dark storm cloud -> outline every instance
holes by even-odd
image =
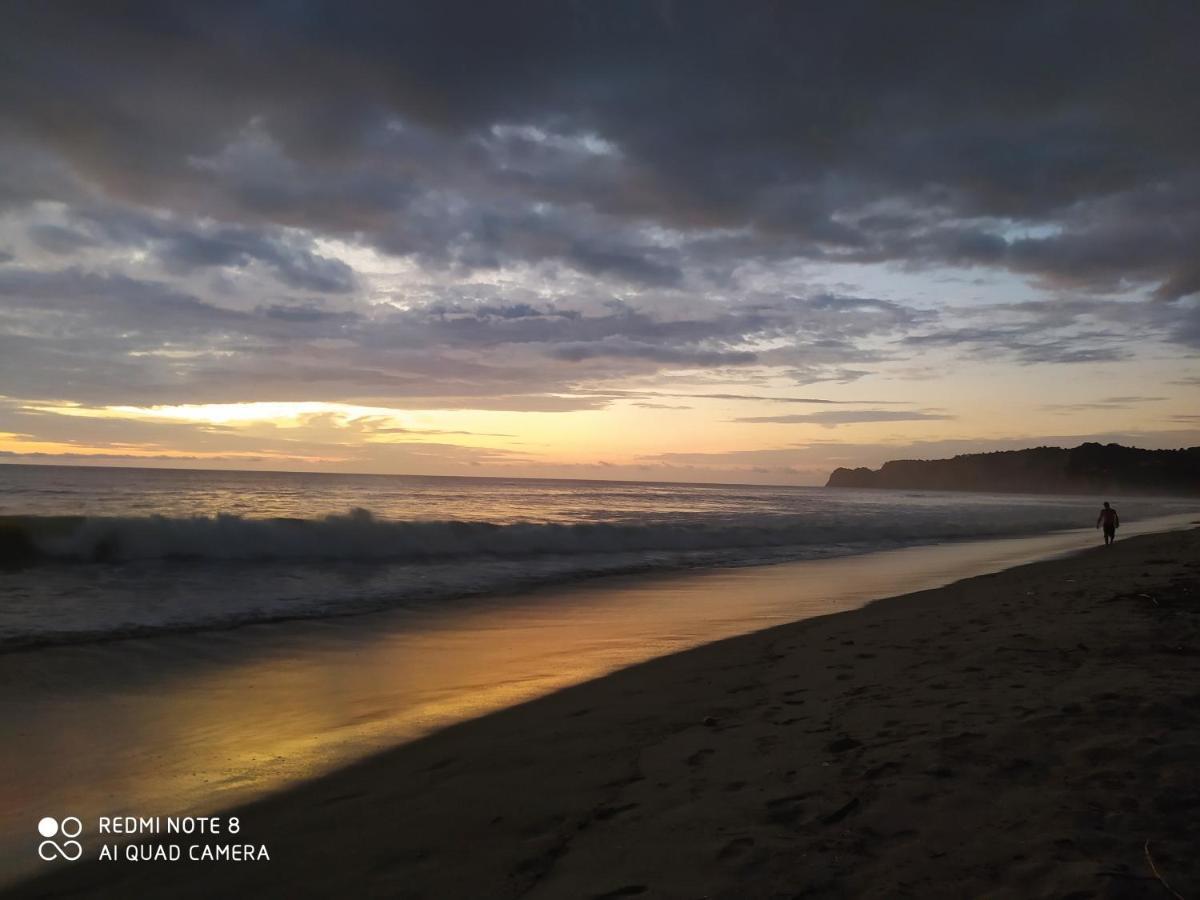
[[[68,254],[73,253],[84,247],[91,246],[95,242],[87,235],[78,231],[58,225],[48,224],[42,224],[30,228],[29,235],[32,241],[39,247],[51,253],[58,254]]]
[[[147,331],[182,335],[191,332],[225,331],[235,329],[248,318],[244,313],[217,307],[164,284],[144,281],[120,275],[99,274],[75,268],[51,272],[27,269],[11,268],[0,272],[0,296],[5,299],[0,315],[16,323],[21,320],[33,322],[54,317],[64,330],[69,330],[73,320],[90,325],[106,324],[116,332]]]
[[[894,230],[885,236],[875,258],[902,258],[908,261],[1002,268],[1038,277],[1048,285],[1114,292],[1145,284],[1155,284],[1154,296],[1163,300],[1176,300],[1200,291],[1200,267],[1191,251],[1200,241],[1200,178],[1195,171],[1181,171],[1170,181],[1130,186],[1116,193],[1080,196],[1072,205],[1043,218],[1048,232],[1035,237],[999,234],[976,224],[960,223],[949,227],[941,225],[918,232],[908,229]]]
[[[956,6],[853,2],[836,4],[545,3],[405,3],[354,7],[320,3],[132,3],[118,13],[89,3],[21,4],[7,12],[0,106],[13,143],[66,160],[78,177],[115,197],[256,224],[269,223],[362,237],[397,252],[447,256],[472,267],[505,258],[556,259],[590,273],[658,285],[676,283],[681,268],[648,243],[587,217],[654,222],[684,232],[715,227],[751,229],[760,251],[823,258],[999,265],[1045,277],[1110,287],[1127,281],[1156,285],[1166,299],[1200,287],[1194,257],[1200,128],[1195,87],[1200,80],[1200,9],[1183,1],[1157,4],[1152,15],[1125,3]],[[1005,224],[1014,221],[1059,231],[1023,237]]]
[[[1200,301],[1189,306],[1181,308],[1178,317],[1173,320],[1170,333],[1171,340],[1194,349],[1200,349]]]
[[[883,362],[938,351],[1051,364],[1124,360],[1142,340],[1200,348],[1200,219],[1199,8],[1180,2],[1157,3],[1152,14],[1122,3],[976,5],[721,3],[412,2],[371,5],[167,2],[104,6],[79,2],[12,4],[0,36],[0,239],[21,249],[0,272],[0,369],[8,395],[141,403],[260,399],[402,400],[410,406],[551,410],[597,408],[632,395],[603,391],[606,383],[696,368],[748,378],[768,370],[798,383],[857,380]],[[798,288],[812,267],[840,263],[983,267],[1035,279],[1054,300],[920,309],[853,289]],[[411,261],[406,275],[382,286],[338,256],[334,240]],[[659,395],[747,401],[758,394]],[[1130,291],[1154,299],[1120,303]]]
[[[912,348],[952,347],[968,355],[980,351],[1006,353],[1022,363],[1070,363],[1115,361],[1133,356],[1137,347],[1162,340],[1188,347],[1200,347],[1200,298],[1169,302],[1122,301],[1077,297],[956,309],[958,321],[951,325],[944,316],[933,328],[917,328],[900,340],[902,345]]]
[[[353,272],[344,262],[326,258],[239,230],[235,231],[223,230],[212,234],[179,234],[163,242],[160,255],[168,270],[185,273],[201,267],[218,266],[240,267],[253,260],[262,262],[275,270],[281,281],[289,287],[317,292],[342,293],[350,291],[354,285]]]
[[[31,239],[55,253],[65,253],[103,242],[119,249],[149,252],[170,274],[186,274],[204,268],[241,268],[257,262],[269,268],[283,284],[294,289],[325,293],[347,293],[355,288],[355,278],[352,269],[342,261],[323,256],[313,251],[310,238],[272,229],[195,223],[108,206],[84,208],[74,212],[75,228],[52,225],[36,225],[30,228]]]

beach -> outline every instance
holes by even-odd
[[[0,898],[399,898],[405,900],[1200,898],[1200,101],[1200,4],[1060,4],[407,2],[67,3],[11,3],[0,48]]]
[[[13,897],[57,896],[756,897],[1169,896],[1159,878],[1186,897],[1200,884],[1192,837],[1200,796],[1200,679],[1200,530],[1144,536],[871,604],[861,609],[787,624],[659,658],[449,728],[237,809],[243,840],[268,847],[270,861],[230,863],[93,862],[48,872],[9,891]]]

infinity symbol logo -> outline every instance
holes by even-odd
[[[81,843],[75,839],[82,833],[82,822],[78,817],[69,816],[59,821],[52,817],[43,817],[38,824],[38,831],[45,839],[38,845],[38,854],[43,861],[50,861],[60,857],[69,861],[79,860],[83,852]],[[60,843],[50,839],[57,835],[67,839]]]

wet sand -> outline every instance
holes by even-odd
[[[1200,796],[1200,530],[1128,539],[1072,557],[1034,564],[872,604],[864,609],[781,626],[670,655],[447,729],[237,810],[246,840],[269,847],[270,863],[94,863],[58,870],[14,890],[12,896],[783,897],[1158,897],[1169,896],[1148,862],[1184,897],[1200,889],[1194,839]]]

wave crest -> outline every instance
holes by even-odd
[[[502,525],[484,521],[394,521],[381,519],[359,507],[348,514],[311,519],[256,519],[227,514],[190,517],[21,517],[8,520],[0,534],[7,558],[115,562],[155,559],[204,560],[326,560],[416,562],[481,556],[513,558],[552,554],[565,555],[663,551],[676,552],[787,546],[831,539],[827,528],[816,528],[797,517],[771,517],[756,523],[720,523],[638,524],[597,523],[575,524],[521,522]],[[842,539],[872,539],[858,528],[856,535],[842,535]]]
[[[478,557],[521,558],[536,556],[630,553],[681,553],[781,548],[814,545],[877,546],[1001,535],[1030,532],[1029,522],[993,520],[988,527],[947,518],[910,523],[898,535],[896,523],[883,519],[838,523],[807,516],[744,516],[734,520],[632,524],[616,523],[495,523],[484,521],[413,521],[380,519],[367,509],[355,508],[347,514],[311,519],[276,518],[260,519],[228,514],[187,517],[15,517],[0,521],[0,560],[17,561],[49,560],[111,562],[143,560],[318,561],[369,561],[415,563]],[[1045,521],[1042,528],[1065,527],[1070,521]]]

